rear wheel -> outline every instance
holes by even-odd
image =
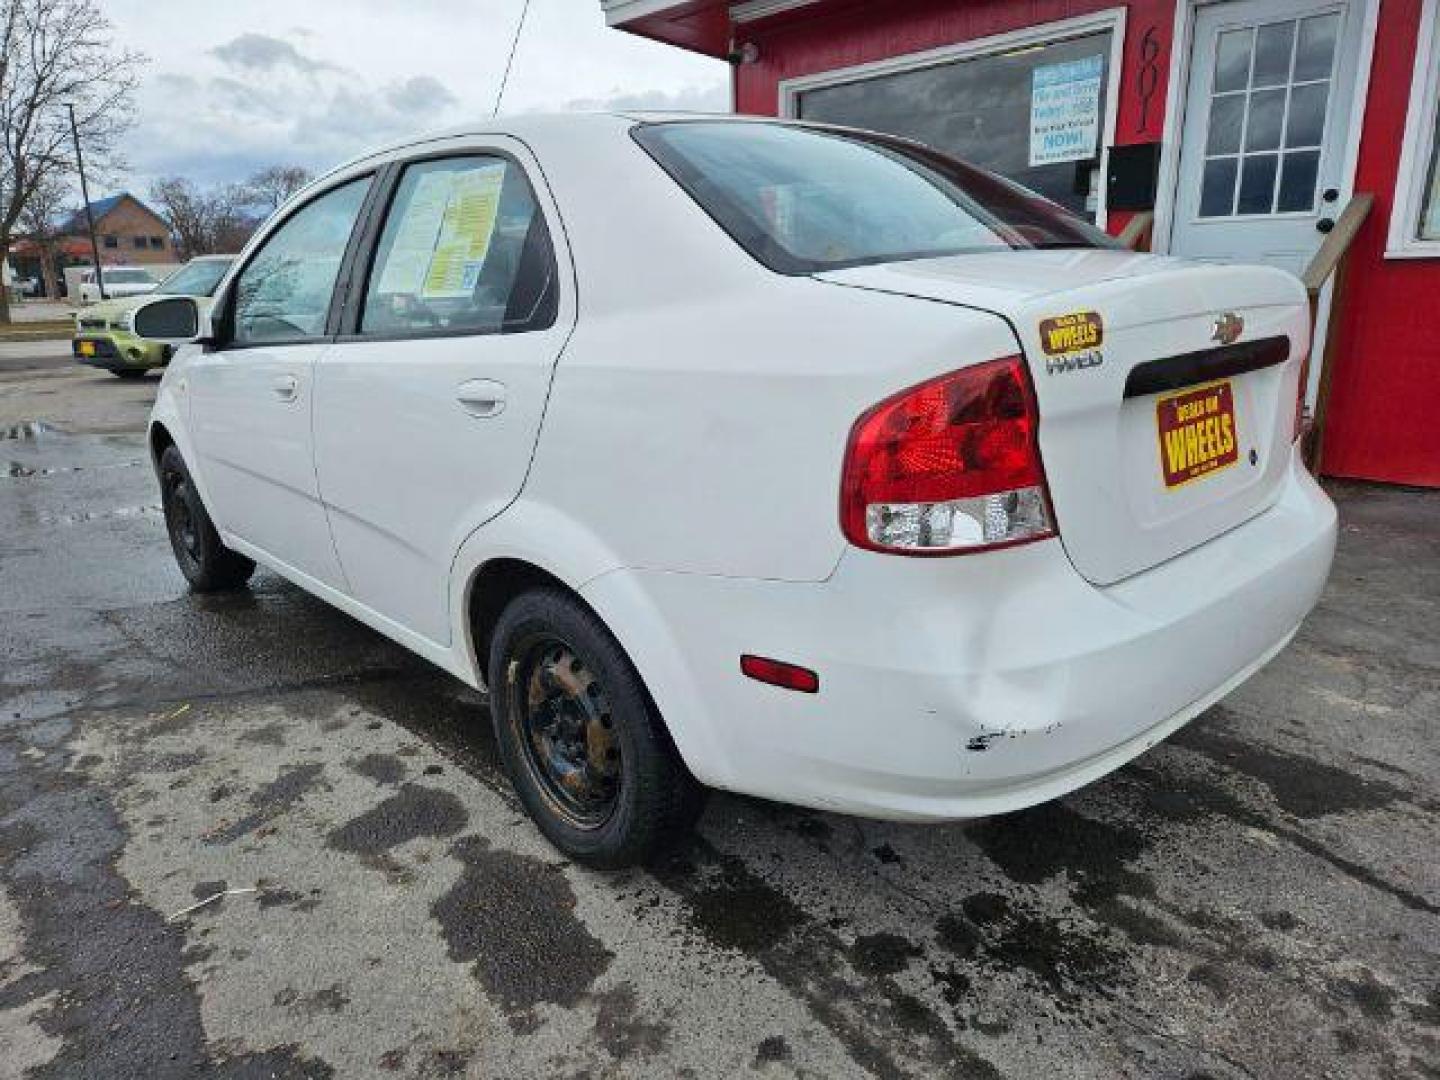
[[[130,381],[141,379],[146,375],[148,369],[130,368],[118,368],[111,371],[117,377],[123,380]]]
[[[172,445],[164,450],[160,460],[162,503],[169,538],[179,568],[194,591],[203,593],[238,588],[247,582],[255,570],[254,562],[225,546],[214,527],[178,449]]]
[[[570,859],[595,868],[618,868],[642,863],[689,830],[703,805],[703,788],[689,775],[632,665],[612,636],[591,611],[561,591],[545,589],[522,594],[505,609],[493,634],[489,667],[492,712],[500,754],[520,798],[545,836]]]

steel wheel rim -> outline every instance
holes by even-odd
[[[180,550],[191,559],[198,563],[200,558],[200,540],[199,527],[190,499],[189,485],[184,477],[178,473],[172,472],[167,475],[165,507],[167,520],[172,539]]]
[[[572,825],[588,829],[600,827],[612,816],[619,801],[622,772],[622,755],[609,702],[602,683],[571,645],[548,634],[533,642],[523,655],[513,684],[520,746],[528,768],[552,806]]]

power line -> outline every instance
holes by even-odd
[[[495,104],[492,114],[492,118],[498,115],[508,84],[515,57],[523,31],[531,0],[525,0],[522,8],[517,24],[504,73],[497,95]]]

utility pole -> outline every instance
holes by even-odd
[[[77,169],[80,181],[91,246],[97,286],[101,300],[108,299],[102,272],[100,251],[84,168],[74,105],[67,103],[66,107],[68,111],[76,159]]]

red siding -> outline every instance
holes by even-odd
[[[1375,195],[1375,210],[1353,251],[1347,303],[1339,321],[1324,468],[1331,474],[1440,487],[1440,335],[1428,306],[1440,293],[1440,259],[1386,261],[1383,256],[1412,70],[1421,0],[1383,0],[1355,188]],[[737,39],[759,45],[760,61],[736,70],[737,109],[754,114],[777,113],[779,81],[952,44],[1116,6],[1103,0],[891,0],[887,4],[823,0],[820,4],[738,30]],[[1122,145],[1158,139],[1163,125],[1175,0],[1135,0],[1127,6],[1126,40],[1120,81],[1116,141]],[[1153,78],[1148,110],[1142,103],[1143,88]],[[1115,215],[1110,228],[1120,229],[1124,215]]]
[[[1329,474],[1440,487],[1440,340],[1435,304],[1440,296],[1440,259],[1384,260],[1383,253],[1391,211],[1419,23],[1420,0],[1383,0],[1355,189],[1375,194],[1375,210],[1353,249],[1345,311],[1339,327],[1324,464]]]

